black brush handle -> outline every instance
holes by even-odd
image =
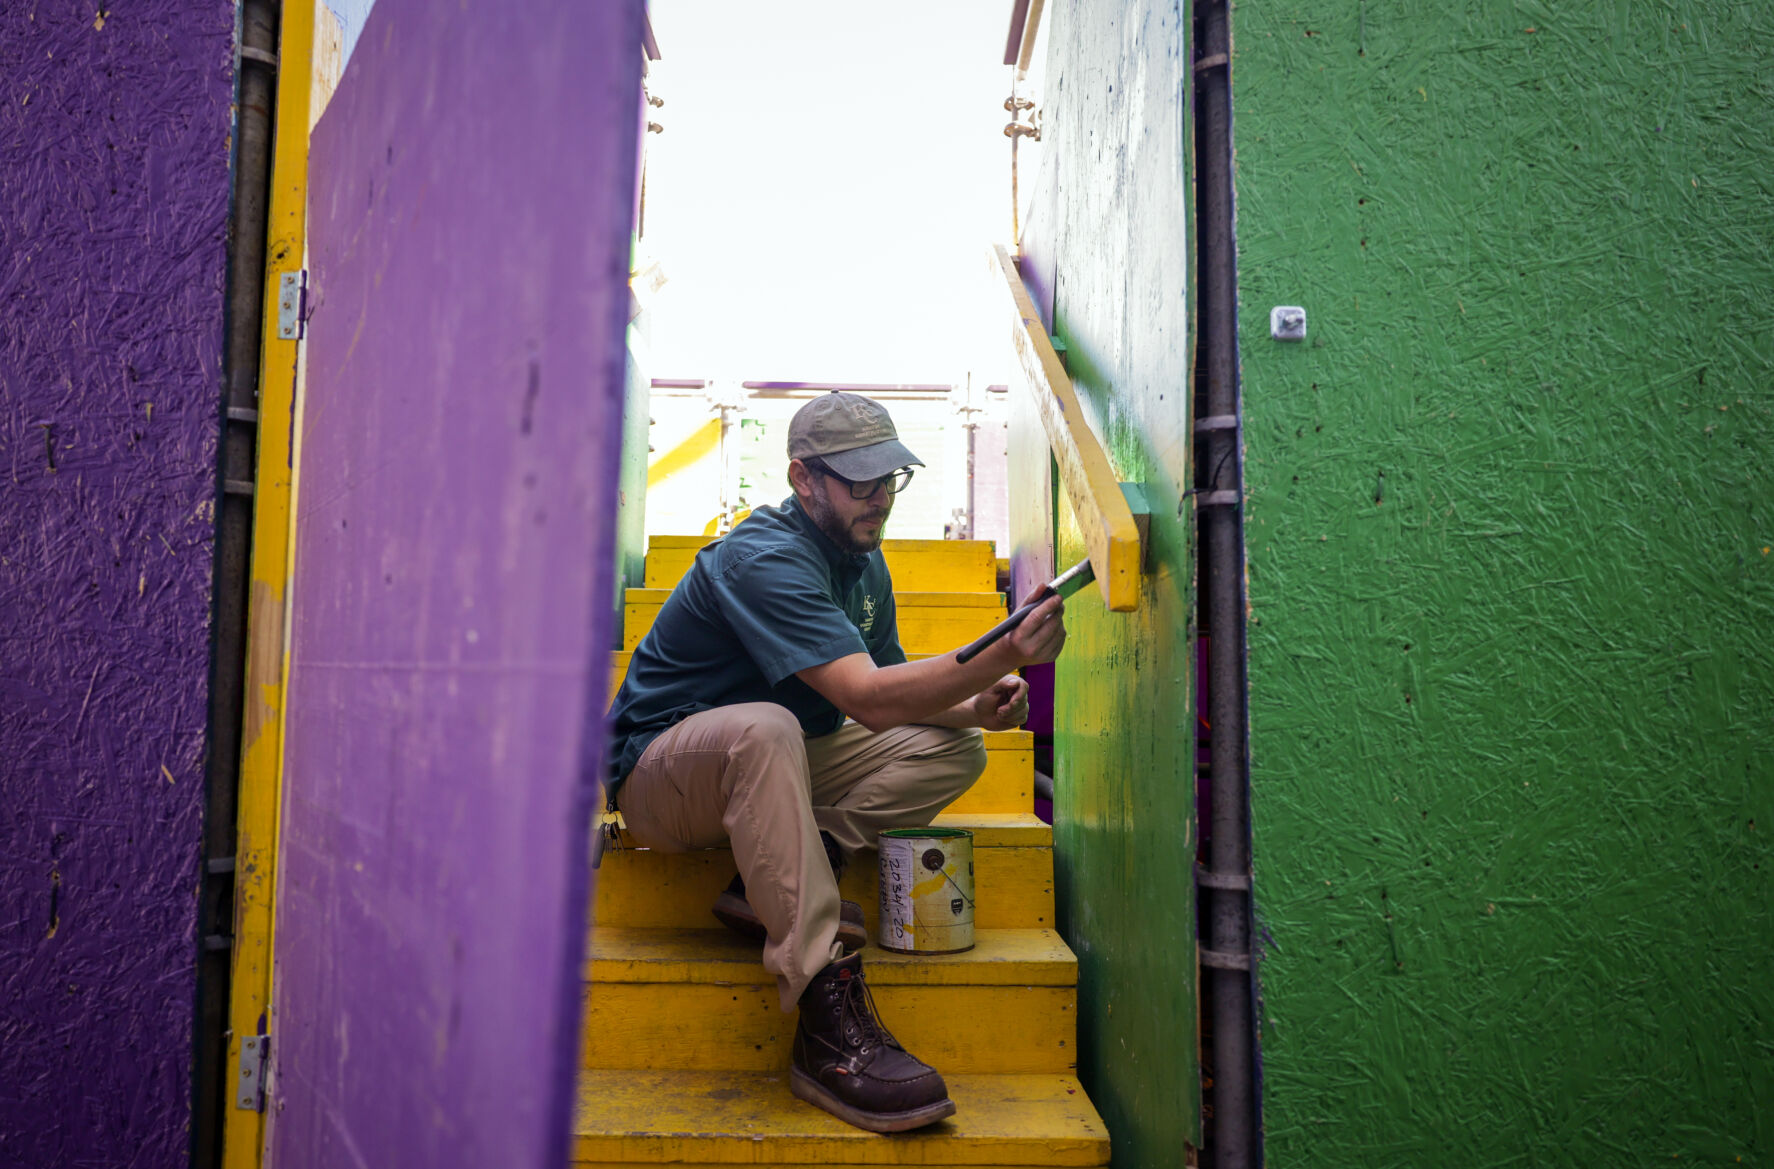
[[[1045,585],[1035,598],[1025,603],[981,637],[961,650],[957,655],[957,663],[965,664],[1016,627],[1036,608],[1051,595]]]

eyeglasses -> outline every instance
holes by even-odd
[[[852,499],[861,501],[871,498],[878,489],[884,488],[891,495],[896,495],[908,485],[914,475],[911,467],[902,468],[882,477],[864,482],[853,481],[835,473],[821,462],[814,460],[803,460],[809,468],[846,485]]]

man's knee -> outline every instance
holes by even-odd
[[[988,760],[982,732],[976,729],[933,728],[923,729],[936,739],[921,752],[934,762],[941,759],[943,766],[932,769],[935,775],[951,793],[951,798],[957,797],[973,785],[984,772]]]
[[[984,741],[983,732],[977,729],[969,729],[961,732],[966,741],[960,752],[967,771],[966,786],[971,786],[983,773],[987,765],[988,757]]]
[[[986,773],[986,737],[984,731],[955,731],[963,737],[956,747],[957,765],[967,767],[967,782],[971,783]]]
[[[805,739],[799,720],[786,708],[773,703],[751,703],[729,708],[728,717],[734,721],[734,732],[728,743],[728,756],[752,784],[797,779],[805,787]]]

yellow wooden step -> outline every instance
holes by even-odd
[[[671,854],[636,848],[606,849],[595,883],[593,921],[603,927],[704,928],[713,921],[710,907],[737,871],[730,850],[723,848]],[[980,929],[1052,928],[1054,924],[1051,829],[1031,814],[946,814],[937,818],[937,825],[967,828],[974,832],[976,927]],[[844,897],[860,902],[872,937],[877,927],[879,887],[877,854],[867,851],[851,865],[840,886]]]
[[[585,1071],[580,1076],[573,1163],[586,1169],[666,1163],[684,1169],[742,1164],[761,1169],[777,1166],[898,1165],[988,1165],[1002,1168],[1107,1165],[1110,1147],[1106,1128],[1074,1076],[1059,1074],[1001,1075],[948,1074],[944,1077],[958,1110],[953,1118],[919,1131],[888,1136],[862,1131],[790,1095],[786,1067],[759,1073],[703,1072]]]
[[[897,589],[948,592],[995,592],[998,567],[990,541],[908,540],[884,540],[882,550]],[[712,541],[706,536],[659,536],[651,537],[645,563],[644,586],[651,589],[672,589],[688,570],[698,550]]]
[[[992,592],[895,592],[900,643],[908,654],[940,654],[957,649],[983,634],[1007,615],[1001,593]],[[625,590],[623,649],[632,650],[642,641],[672,590],[645,588]]]
[[[723,929],[664,930],[600,928],[592,931],[582,1064],[594,1068],[772,1071],[788,1064],[797,1015],[782,1011],[775,980],[760,963],[760,945]],[[909,1050],[946,1072],[1007,1073],[1071,1071],[1075,1063],[1076,961],[1066,944],[1051,930],[978,930],[974,950],[957,955],[910,957],[867,947],[862,956],[873,997],[885,1023]]]
[[[591,932],[584,976],[591,982],[671,982],[733,984],[770,982],[759,960],[759,946],[712,922],[709,928],[681,929],[599,928]],[[959,955],[900,955],[871,945],[864,950],[869,984],[875,988],[903,985],[1007,985],[1074,986],[1077,978],[1076,957],[1058,933],[1045,929],[984,929],[976,931],[975,949]]]

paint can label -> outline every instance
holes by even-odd
[[[880,882],[879,947],[895,952],[925,954],[958,953],[974,946],[974,878],[972,833],[958,829],[920,828],[890,830],[879,833]]]

